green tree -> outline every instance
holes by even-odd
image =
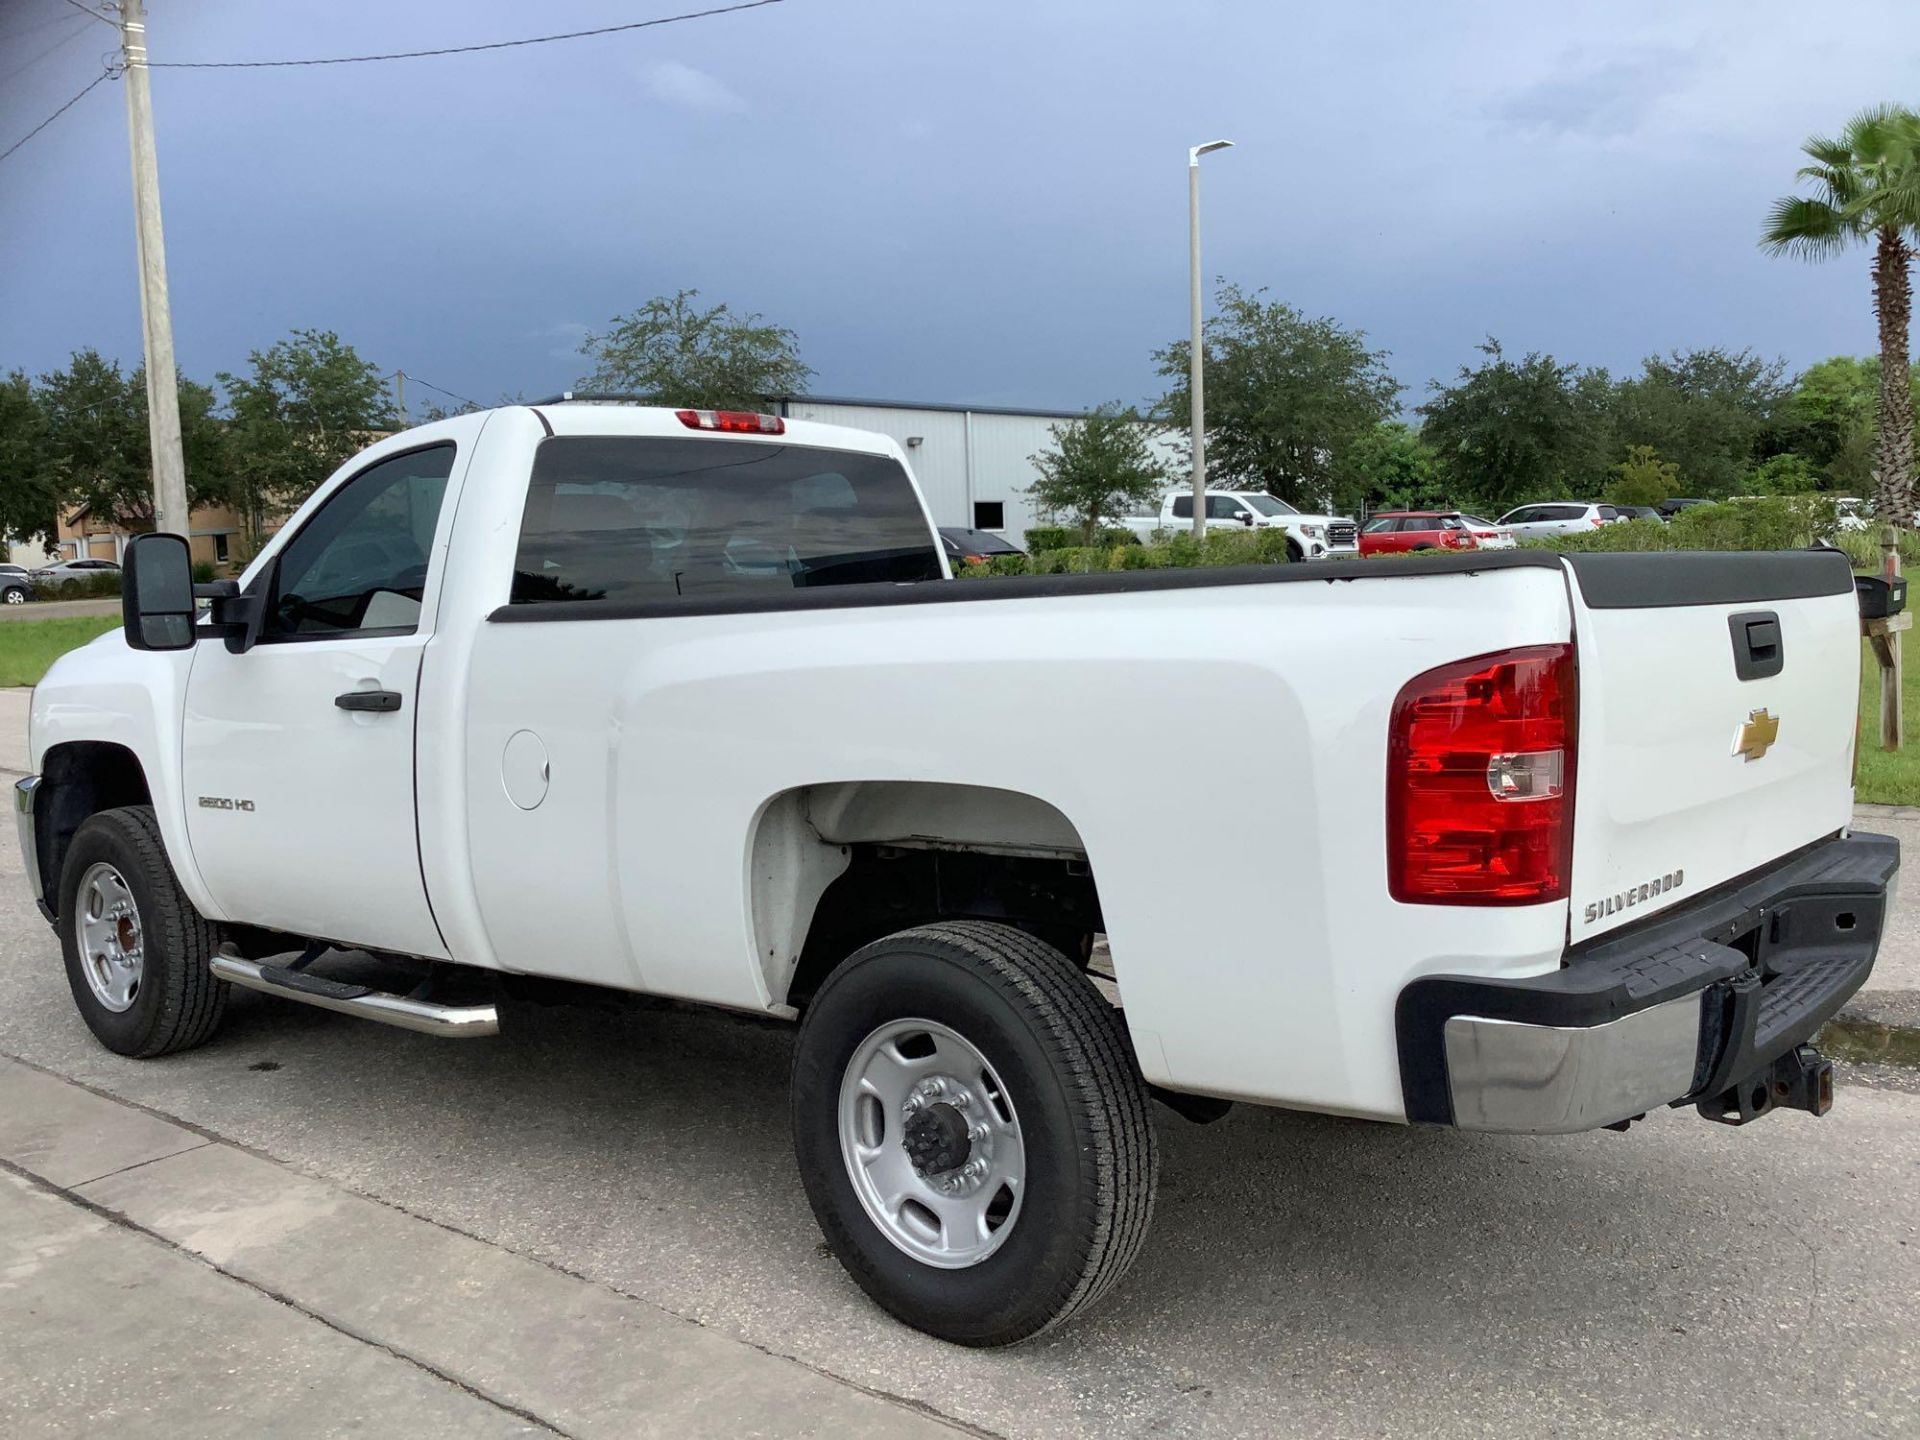
[[[1143,420],[1134,410],[1113,401],[1068,424],[1051,426],[1052,447],[1030,457],[1039,475],[1026,492],[1045,513],[1067,516],[1080,526],[1083,546],[1092,544],[1103,520],[1156,498],[1168,481],[1167,469],[1147,445]]]
[[[1811,137],[1802,147],[1811,163],[1798,169],[1796,178],[1813,186],[1813,196],[1793,195],[1775,201],[1761,236],[1764,250],[1818,260],[1829,258],[1856,243],[1873,243],[1872,277],[1881,367],[1874,495],[1876,514],[1914,523],[1914,410],[1909,384],[1909,330],[1912,301],[1910,265],[1920,227],[1920,116],[1902,106],[1877,106],[1854,116],[1838,138]]]
[[[71,355],[67,368],[42,376],[36,394],[47,423],[47,478],[59,507],[70,514],[84,508],[111,522],[137,529],[150,525],[153,511],[152,474],[145,367],[127,373],[89,347]],[[176,374],[188,498],[193,505],[226,498],[230,488],[224,427],[216,416],[212,390]]]
[[[739,315],[723,303],[706,309],[696,304],[699,291],[684,288],[671,297],[656,297],[629,314],[615,317],[604,334],[588,334],[580,348],[595,366],[579,383],[583,389],[639,394],[663,405],[703,408],[755,410],[770,398],[800,392],[814,372],[800,360],[797,335],[755,313]]]
[[[1649,446],[1677,465],[1691,495],[1718,498],[1737,492],[1791,392],[1784,361],[1765,359],[1748,350],[1733,351],[1712,347],[1646,358],[1640,374],[1618,384],[1611,403],[1612,454],[1624,446]]]
[[[1393,414],[1401,387],[1386,368],[1387,351],[1367,349],[1364,332],[1349,330],[1330,318],[1309,318],[1287,305],[1223,281],[1216,294],[1215,313],[1205,325],[1205,397],[1209,478],[1218,483],[1266,491],[1313,511],[1329,505],[1350,449]],[[1158,373],[1170,379],[1169,389],[1155,407],[1156,418],[1181,431],[1187,426],[1190,406],[1188,383],[1189,342],[1180,340],[1153,353]]]
[[[358,450],[399,424],[383,372],[330,331],[302,329],[265,350],[251,352],[246,376],[222,372],[218,378],[230,404],[230,493],[255,537],[268,516],[294,507]]]
[[[1432,382],[1433,395],[1418,411],[1425,418],[1420,434],[1437,455],[1445,482],[1457,503],[1475,499],[1496,512],[1529,500],[1594,494],[1606,484],[1611,443],[1610,416],[1613,388],[1605,370],[1588,370],[1536,352],[1517,362],[1508,359],[1497,341],[1490,338],[1478,348],[1485,358],[1477,367],[1462,366],[1454,385]]]
[[[1835,356],[1815,363],[1797,377],[1792,395],[1781,409],[1777,429],[1778,448],[1804,454],[1821,474],[1824,489],[1866,497],[1872,490],[1880,366],[1878,357]],[[1920,367],[1913,367],[1909,392],[1920,399]]]
[[[0,379],[0,532],[15,538],[51,540],[55,531],[57,480],[48,416],[27,374],[17,369]]]
[[[1400,420],[1382,422],[1348,446],[1333,499],[1341,511],[1443,508],[1450,502],[1438,455],[1419,432]]]
[[[1654,506],[1677,494],[1679,470],[1676,464],[1662,460],[1652,446],[1636,445],[1628,448],[1625,460],[1611,467],[1613,478],[1606,489],[1605,498],[1616,505]]]
[[[1770,457],[1749,471],[1744,488],[1746,493],[1757,496],[1787,495],[1811,493],[1819,490],[1821,476],[1813,463],[1804,456],[1791,452],[1783,452]]]

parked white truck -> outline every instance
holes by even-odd
[[[1352,517],[1303,513],[1288,503],[1262,491],[1208,490],[1205,497],[1207,529],[1278,528],[1286,533],[1288,559],[1295,561],[1358,557],[1358,524]],[[1123,517],[1120,523],[1144,540],[1156,535],[1191,532],[1194,498],[1189,488],[1167,492],[1157,513]]]
[[[1198,1118],[1221,1099],[1475,1130],[1551,1133],[1614,1125],[1683,1102],[1727,1122],[1831,1104],[1831,1069],[1806,1042],[1871,970],[1899,854],[1893,840],[1849,830],[1859,651],[1852,579],[1837,554],[1495,555],[954,582],[902,452],[884,436],[747,414],[546,402],[457,417],[383,440],[323,484],[238,580],[193,591],[183,540],[142,536],[128,551],[126,627],[60,659],[33,696],[30,776],[16,787],[22,850],[84,1021],[112,1051],[150,1057],[208,1042],[233,985],[445,1036],[493,1034],[500,1000],[528,986],[643,993],[798,1020],[791,1103],[800,1177],[833,1250],[879,1305],[934,1335],[981,1346],[1025,1339],[1091,1303],[1120,1277],[1146,1237],[1157,1172],[1150,1097]],[[1257,767],[1217,787],[1115,785],[1133,756],[1225,721],[1293,758],[1283,782]],[[1268,903],[1216,904],[1204,856],[1259,856]],[[338,950],[368,951],[407,981],[384,990],[341,978]],[[1108,937],[1119,1006],[1088,975],[1098,933]]]

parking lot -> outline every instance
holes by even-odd
[[[1010,1352],[956,1350],[892,1324],[865,1301],[823,1247],[799,1187],[786,1130],[784,1028],[712,1013],[544,1011],[495,1041],[439,1042],[241,992],[213,1045],[163,1062],[127,1062],[96,1047],[71,1008],[52,935],[31,909],[11,844],[0,849],[0,1053],[27,1062],[0,1075],[18,1113],[63,1094],[100,1128],[95,1097],[116,1097],[190,1128],[190,1153],[138,1163],[71,1196],[79,1172],[33,1179],[35,1158],[5,1157],[41,1206],[39,1260],[15,1261],[0,1301],[0,1350],[67,1357],[57,1298],[75,1294],[44,1235],[58,1205],[70,1229],[122,1217],[136,1228],[70,1234],[100,1305],[123,1308],[170,1297],[166,1328],[210,1346],[163,1365],[141,1350],[9,1369],[0,1379],[0,1428],[11,1434],[77,1430],[120,1390],[118,1414],[170,1433],[141,1386],[158,1383],[194,1416],[228,1415],[237,1434],[300,1409],[322,1430],[354,1421],[339,1381],[381,1361],[432,1392],[390,1402],[416,1433],[695,1433],[687,1410],[606,1395],[634,1358],[691,1333],[713,1347],[658,1382],[789,1401],[713,1433],[906,1433],[951,1424],[993,1435],[1500,1434],[1898,1435],[1920,1425],[1920,1232],[1910,1194],[1920,1175],[1920,1100],[1897,1074],[1851,1076],[1828,1118],[1782,1115],[1737,1132],[1666,1112],[1627,1133],[1530,1140],[1418,1131],[1246,1108],[1207,1128],[1159,1112],[1165,1166],[1151,1241],[1122,1289],[1078,1324]],[[192,1269],[205,1256],[245,1279],[270,1316],[215,1324],[235,1279],[148,1275],[161,1257]],[[440,1295],[380,1256],[473,1246]],[[330,1264],[295,1263],[321,1245]]]

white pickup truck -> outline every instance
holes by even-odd
[[[641,993],[797,1020],[791,1105],[799,1175],[832,1248],[873,1299],[909,1324],[968,1345],[1020,1341],[1090,1304],[1120,1277],[1146,1237],[1158,1165],[1150,1098],[1199,1119],[1231,1100],[1474,1130],[1551,1133],[1614,1125],[1683,1102],[1726,1122],[1831,1104],[1831,1069],[1806,1042],[1871,970],[1899,857],[1895,841],[1849,829],[1859,652],[1852,578],[1838,554],[1506,554],[954,582],[902,452],[887,437],[758,415],[551,402],[456,417],[381,441],[324,483],[237,581],[193,589],[183,540],[142,536],[127,553],[126,627],[60,659],[32,700],[32,770],[15,795],[25,861],[86,1024],[117,1053],[152,1057],[210,1041],[232,984],[445,1037],[494,1034],[502,1002],[533,989]],[[1115,785],[1131,756],[1230,723],[1296,761],[1215,787]],[[1207,856],[1259,856],[1264,903],[1217,904]],[[403,980],[384,987],[342,977],[340,951],[366,951]],[[1093,979],[1096,935],[1108,936],[1112,981]]]
[[[1205,497],[1207,530],[1233,530],[1243,528],[1277,528],[1287,533],[1287,557],[1294,561],[1358,557],[1358,524],[1352,517],[1305,514],[1292,505],[1265,492],[1209,489]],[[1164,496],[1158,513],[1123,517],[1120,522],[1143,540],[1159,533],[1188,533],[1192,526],[1193,496],[1190,490],[1173,490]]]

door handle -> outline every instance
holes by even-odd
[[[342,710],[366,712],[395,712],[401,710],[402,696],[399,692],[390,690],[353,690],[337,695],[333,703]]]

